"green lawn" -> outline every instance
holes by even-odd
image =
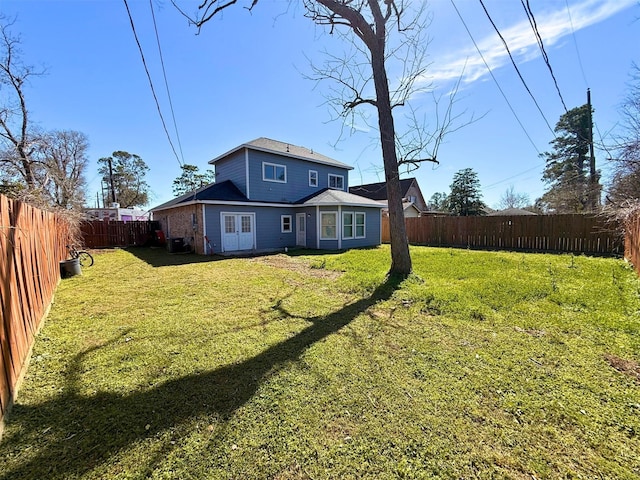
[[[144,478],[161,479],[279,479],[422,478],[475,479],[640,478],[640,280],[621,260],[413,247],[414,275],[400,284],[384,280],[390,260],[388,247],[335,254],[296,253],[247,259],[225,259],[169,254],[159,250],[114,251],[96,255],[96,265],[59,285],[54,306],[36,342],[30,367],[0,443],[0,479]]]

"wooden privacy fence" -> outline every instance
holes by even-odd
[[[158,222],[148,221],[108,221],[97,220],[93,221],[82,222],[80,229],[84,242],[84,246],[88,248],[121,247],[148,245],[152,239],[155,231],[160,229]]]
[[[625,222],[625,258],[633,264],[637,273],[640,274],[640,210]]]
[[[15,396],[17,384],[24,371],[35,335],[51,304],[55,290],[60,278],[60,261],[67,258],[66,246],[69,242],[70,234],[69,224],[61,218],[49,212],[44,212],[21,202],[10,200],[0,194],[0,305],[2,313],[2,322],[0,326],[0,418],[4,417]]]
[[[622,255],[624,241],[616,225],[612,225],[604,217],[575,214],[560,215],[510,216],[438,217],[406,218],[407,236],[411,244],[444,247],[455,247],[481,249],[497,249],[540,252],[566,252],[605,255]],[[390,242],[388,218],[383,218],[382,242]]]

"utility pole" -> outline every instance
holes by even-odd
[[[593,128],[592,109],[590,89],[588,87],[587,92],[588,117],[589,137],[590,165],[589,188],[588,196],[589,202],[589,208],[591,212],[595,212],[600,205],[600,192],[598,184],[598,177],[596,169],[596,165],[594,149],[593,134]]]
[[[112,158],[108,156],[109,177],[110,186],[111,192],[111,199],[112,203],[116,203],[116,198],[114,184],[113,176],[112,163]]]

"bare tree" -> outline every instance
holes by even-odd
[[[425,60],[427,42],[425,33],[428,22],[423,2],[414,2],[418,6],[413,10],[410,3],[403,0],[304,0],[305,16],[319,25],[326,26],[330,34],[342,35],[352,48],[343,56],[328,55],[324,65],[314,68],[314,77],[319,80],[334,80],[329,96],[333,98],[339,115],[347,116],[364,104],[375,108],[388,196],[392,263],[388,274],[407,276],[412,269],[404,220],[398,167],[405,164],[410,170],[425,161],[436,161],[437,150],[445,130],[451,127],[454,118],[449,107],[438,121],[438,127],[431,133],[421,126],[408,135],[398,135],[393,114],[395,108],[403,105],[424,89],[424,78],[427,68]],[[191,17],[180,10],[199,28],[226,8],[236,4],[238,0],[203,0],[195,17]],[[387,69],[390,64],[400,67],[392,72],[397,81],[391,88]],[[247,0],[246,8],[251,11],[260,0]]]
[[[34,171],[35,178],[42,194],[52,206],[64,209],[71,209],[80,210],[85,200],[85,189],[86,183],[84,175],[88,163],[87,152],[89,145],[86,135],[77,131],[53,131],[41,136],[37,146],[37,150],[34,154],[39,160],[41,166]]]
[[[498,205],[499,209],[523,208],[530,204],[530,199],[528,194],[516,192],[514,186],[510,185],[507,189],[501,196]]]
[[[616,156],[614,163],[614,172],[607,196],[607,200],[615,205],[622,206],[632,203],[637,203],[640,199],[640,67],[634,63],[631,76],[632,80],[628,88],[628,92],[622,105],[620,111],[622,118],[622,130],[617,139]]]
[[[10,29],[14,22],[0,15],[0,164],[5,175],[15,175],[24,183],[29,191],[36,191],[35,171],[37,162],[32,156],[36,150],[36,139],[31,129],[24,89],[31,77],[43,75],[45,71],[37,70],[31,66],[24,64],[21,59],[20,38],[12,35]]]

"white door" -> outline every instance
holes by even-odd
[[[298,213],[296,216],[296,245],[306,247],[306,215],[303,213]]]
[[[222,237],[223,251],[250,250],[254,248],[254,214],[247,214],[222,213]]]
[[[253,215],[238,215],[239,227],[239,250],[249,250],[254,248],[254,242]]]

